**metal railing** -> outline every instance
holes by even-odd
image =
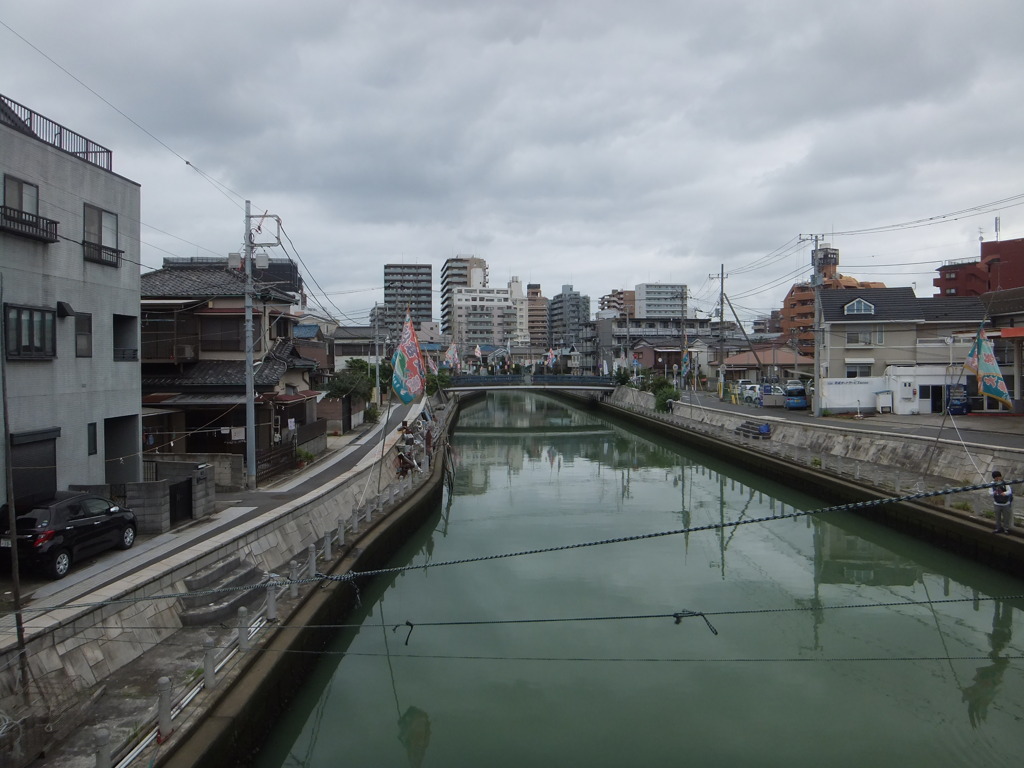
[[[23,132],[31,134],[48,144],[106,170],[112,170],[112,151],[48,118],[5,96],[0,95],[0,103],[4,108],[0,119]]]
[[[34,239],[49,242],[57,242],[59,238],[57,234],[58,222],[7,206],[1,206],[0,211],[0,229]]]

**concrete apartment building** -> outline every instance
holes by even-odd
[[[688,293],[686,284],[656,283],[646,283],[635,285],[635,316],[641,318],[672,318],[691,317],[688,304]]]
[[[549,300],[542,295],[541,284],[527,284],[528,321],[527,319],[529,342],[530,346],[546,349],[550,347],[550,337],[548,320]]]
[[[383,269],[384,283],[384,301],[386,308],[386,317],[385,326],[388,333],[397,338],[407,310],[418,332],[424,323],[430,323],[433,317],[433,303],[432,264],[385,264]]]
[[[471,256],[458,256],[446,260],[441,270],[441,330],[444,335],[452,338],[456,336],[454,325],[455,319],[454,292],[456,288],[488,288],[488,266],[484,259]]]
[[[575,291],[572,284],[562,286],[561,292],[550,299],[549,310],[549,329],[551,345],[560,348],[565,348],[582,341],[585,325],[590,323],[590,297]]]
[[[599,298],[599,311],[614,311],[617,316],[632,318],[637,317],[636,308],[636,290],[631,290],[613,289],[611,292]]]
[[[139,245],[140,185],[113,172],[112,151],[10,99],[0,96],[0,172],[3,178],[3,198],[0,213],[0,288],[3,310],[6,388],[2,393],[9,415],[9,440],[0,451],[9,450],[13,472],[13,496],[18,507],[48,498],[72,485],[98,485],[134,482],[141,478],[141,385],[139,355],[140,261]],[[8,489],[5,475],[0,480],[5,500]]]
[[[454,287],[451,292],[450,302],[453,309],[451,338],[465,355],[477,345],[511,346],[524,344],[527,339],[527,326],[526,299],[518,278],[513,278],[506,289],[494,288]]]

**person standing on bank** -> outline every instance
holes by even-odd
[[[1002,474],[998,469],[992,472],[993,485],[990,489],[993,500],[996,526],[993,533],[1009,533],[1013,523],[1012,505],[1013,495],[1012,486],[1004,483]]]

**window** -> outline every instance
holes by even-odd
[[[874,314],[875,309],[873,305],[861,298],[858,298],[844,306],[844,314],[848,315],[855,314]]]
[[[956,295],[958,289],[954,288],[947,288],[944,292],[948,295]]]
[[[882,345],[884,342],[884,329],[881,325],[873,329],[869,328],[865,328],[854,331],[848,331],[846,334],[846,347]]]
[[[76,348],[76,357],[92,357],[92,316],[88,313],[76,313],[75,318]]]
[[[87,437],[88,455],[94,455],[98,453],[97,424],[95,423],[87,423]]]
[[[24,213],[38,216],[38,187],[11,176],[4,176],[3,206]]]
[[[846,363],[846,378],[856,378],[871,377],[871,364],[860,364]]]
[[[237,316],[203,316],[201,320],[201,346],[203,351],[245,351],[244,319]],[[262,347],[261,342],[262,326],[260,317],[253,317],[253,326],[254,352],[260,351]]]
[[[6,354],[9,359],[51,359],[56,357],[55,321],[57,316],[55,310],[9,305],[5,305],[4,321],[6,337]]]
[[[87,260],[113,266],[120,266],[120,258],[123,252],[118,249],[118,222],[117,215],[88,204],[84,208],[84,227],[83,242],[84,256]]]
[[[12,176],[4,175],[0,211],[0,230],[37,240],[52,243],[58,241],[57,231],[58,222],[38,216],[39,204],[39,189],[37,185],[26,182]]]

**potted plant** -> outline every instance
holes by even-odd
[[[299,468],[304,467],[315,459],[315,455],[310,452],[303,449],[297,449],[296,454],[297,464]]]

